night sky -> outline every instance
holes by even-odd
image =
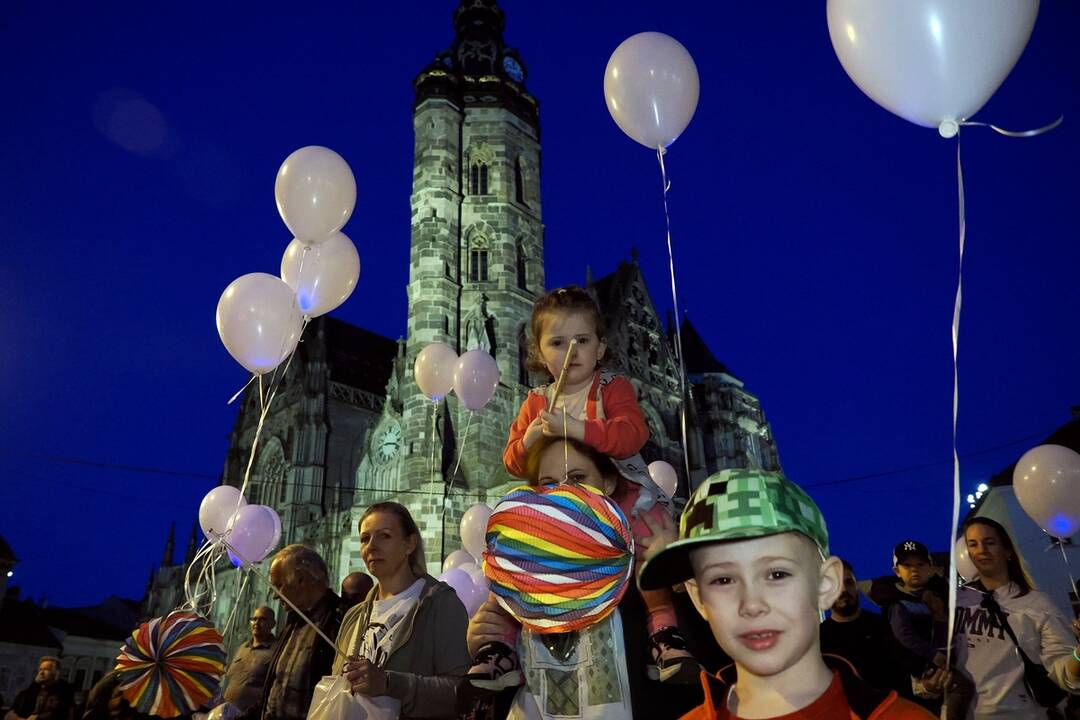
[[[361,284],[335,316],[394,338],[405,333],[412,161],[411,80],[452,38],[452,0],[412,3],[190,4],[7,4],[0,34],[5,108],[0,117],[3,345],[0,356],[0,530],[21,560],[12,579],[26,595],[65,605],[92,604],[112,593],[139,598],[175,521],[180,555],[201,500],[220,474],[235,413],[226,402],[248,379],[219,342],[213,316],[220,293],[236,276],[255,271],[276,273],[290,236],[276,213],[272,188],[279,163],[296,147],[321,143],[343,154],[357,178],[359,202],[345,230],[360,249]],[[642,30],[664,31],[681,41],[696,60],[702,84],[698,112],[667,158],[680,301],[717,356],[759,396],[777,439],[785,472],[815,495],[830,522],[835,552],[849,556],[861,576],[887,572],[893,544],[912,535],[938,550],[947,548],[951,491],[951,319],[957,272],[956,145],[875,106],[846,76],[830,46],[823,3],[533,3],[505,0],[507,45],[518,48],[529,72],[527,88],[541,102],[542,194],[549,287],[609,273],[635,248],[660,313],[670,307],[659,174],[654,154],[625,137],[609,117],[601,93],[606,58],[623,39]],[[976,118],[1017,129],[1038,128],[1064,113],[1066,123],[1048,135],[1019,141],[976,128],[962,131],[968,231],[960,344],[960,446],[965,494],[1058,426],[1080,400],[1077,180],[1080,112],[1079,4],[1046,0],[1027,49],[1007,81]]]

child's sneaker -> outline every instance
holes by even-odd
[[[507,644],[500,642],[492,642],[484,645],[478,651],[473,664],[466,676],[467,681],[474,687],[497,692],[507,688],[524,685],[524,677],[521,671],[516,651]]]
[[[696,684],[700,682],[700,665],[688,651],[685,638],[676,627],[666,626],[650,636],[649,641],[654,665],[649,667],[649,678],[675,684]]]

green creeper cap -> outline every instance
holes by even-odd
[[[828,533],[823,515],[812,499],[799,487],[779,473],[759,470],[729,469],[714,474],[705,480],[692,495],[681,516],[679,538],[654,556],[642,568],[639,584],[645,590],[670,586],[694,577],[689,558],[689,549],[702,544],[755,538],[788,532],[798,532],[812,540],[824,557],[828,556]]]

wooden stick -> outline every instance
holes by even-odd
[[[569,347],[553,392],[552,398],[548,407],[549,412],[554,411],[556,403],[561,394],[570,362],[573,356],[574,349],[577,343],[577,338],[570,339]]]

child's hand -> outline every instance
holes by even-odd
[[[678,534],[673,521],[665,511],[658,519],[649,514],[642,514],[645,523],[651,532],[651,536],[645,536],[639,535],[635,536],[638,557],[641,562],[647,561],[669,544],[677,539]]]
[[[523,445],[526,450],[533,446],[543,435],[542,418],[538,416],[529,425],[522,439]]]
[[[566,415],[565,410],[561,409],[553,412],[542,411],[539,417],[542,423],[542,431],[544,436],[551,437],[561,437],[565,436],[584,442],[584,422],[573,417]]]

